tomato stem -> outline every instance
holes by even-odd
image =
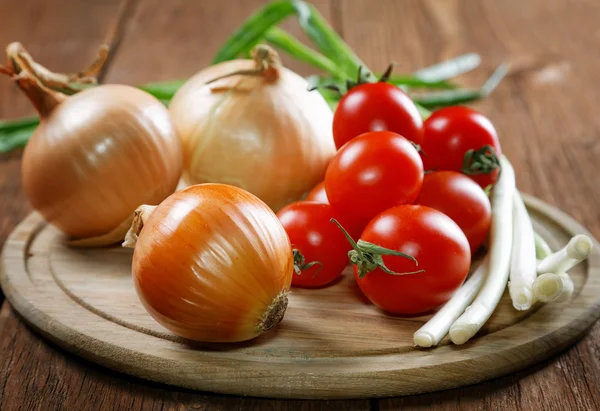
[[[427,154],[423,151],[422,146],[414,142],[409,140],[409,141],[416,150],[417,152],[423,156],[427,156]]]
[[[473,175],[488,174],[499,168],[500,168],[500,163],[494,149],[491,145],[486,145],[477,150],[468,150],[465,154],[463,160],[463,166],[461,170],[465,175]]]
[[[346,237],[353,249],[348,252],[348,257],[351,263],[357,266],[359,278],[363,278],[368,273],[378,268],[391,275],[408,275],[426,272],[422,269],[416,271],[400,273],[390,270],[385,264],[383,260],[383,255],[397,256],[410,259],[418,266],[418,260],[410,255],[383,247],[363,240],[354,241],[350,235],[336,219],[334,217],[329,221],[337,225]]]
[[[388,82],[390,78],[395,64],[394,63],[390,63],[390,64],[386,70],[379,79],[378,82]]]
[[[324,265],[319,261],[314,261],[306,264],[306,260],[300,250],[293,248],[293,255],[294,269],[295,273],[299,275],[304,271],[316,265],[319,265],[319,267],[312,277],[313,278],[320,272]]]

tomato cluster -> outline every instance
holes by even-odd
[[[278,215],[294,247],[298,274],[294,276],[293,285],[317,288],[330,283],[340,276],[349,259],[354,265],[355,276],[360,289],[376,305],[386,311],[397,314],[416,314],[434,309],[445,303],[463,282],[469,270],[472,254],[485,242],[491,222],[491,206],[484,189],[495,182],[499,174],[498,157],[501,153],[497,134],[491,122],[477,111],[464,107],[450,107],[437,110],[423,123],[414,103],[403,91],[392,85],[380,82],[360,85],[353,88],[341,99],[334,115],[333,132],[338,151],[328,167],[324,181],[315,187],[302,202],[295,203],[281,210]]]

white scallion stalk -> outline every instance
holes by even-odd
[[[476,334],[489,318],[496,307],[506,287],[509,274],[512,239],[512,221],[513,197],[515,190],[515,174],[510,162],[503,156],[500,160],[502,170],[500,176],[491,194],[492,218],[490,233],[489,270],[481,290],[474,301],[466,310],[452,325],[449,332],[452,342],[456,344],[462,344],[466,342]]]
[[[512,302],[515,309],[521,311],[530,309],[535,302],[534,294],[532,289],[533,284],[537,277],[536,264],[537,266],[535,239],[532,223],[522,198],[517,190],[513,197],[513,239],[510,270],[510,277],[508,287]]]
[[[448,332],[452,324],[464,311],[469,304],[474,300],[484,281],[489,265],[489,259],[487,255],[481,263],[468,279],[445,305],[424,325],[414,334],[414,344],[421,347],[428,348],[439,344]]]
[[[536,257],[539,261],[545,258],[553,252],[545,240],[536,232],[534,232],[535,245],[536,249]]]
[[[546,273],[539,276],[533,284],[533,290],[535,295],[538,300],[546,303],[551,302],[560,302],[568,300],[571,296],[574,290],[574,285],[569,275],[565,272],[557,273]]]
[[[569,300],[572,295],[574,291],[574,284],[569,275],[565,272],[558,274],[561,279],[563,283],[563,287],[561,292],[558,296],[554,301],[558,303],[563,302]]]
[[[573,237],[565,247],[543,259],[537,266],[537,270],[538,274],[567,272],[570,269],[588,257],[593,247],[593,242],[587,235],[579,234]]]
[[[558,302],[567,301],[571,296],[574,289],[574,285],[567,271],[588,257],[593,247],[593,242],[588,236],[579,234],[573,237],[565,247],[558,251],[548,256],[538,263],[537,268],[538,276],[533,285],[534,294],[537,299],[543,302]]]

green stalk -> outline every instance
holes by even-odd
[[[359,67],[362,67],[364,73],[372,76],[372,74],[365,64],[331,27],[315,7],[301,0],[292,0],[300,25],[304,31],[322,53],[329,58],[350,78],[355,78],[358,72]]]
[[[250,51],[264,36],[269,29],[295,12],[297,7],[289,0],[281,0],[269,3],[260,9],[246,20],[225,43],[219,50],[213,59],[211,64],[215,64],[237,58],[241,55]]]
[[[535,246],[536,252],[536,257],[539,261],[543,259],[549,255],[553,253],[550,247],[544,239],[538,233],[534,231]]]
[[[271,27],[265,34],[265,40],[274,46],[300,61],[307,63],[329,74],[335,79],[344,80],[347,78],[337,65],[328,58],[300,42],[293,36],[284,30],[275,27]]]
[[[453,84],[445,80],[430,80],[422,79],[413,75],[393,75],[388,79],[388,83],[390,83],[399,86],[406,86],[416,88],[448,89],[457,89],[456,85]]]
[[[4,132],[0,133],[0,153],[4,153],[12,151],[24,147],[35,130],[38,124],[30,124],[30,125],[22,127],[11,132]]]
[[[171,100],[176,92],[188,79],[183,79],[181,80],[173,80],[164,82],[160,82],[150,83],[137,87],[147,92],[155,97],[160,100]]]
[[[479,66],[481,59],[479,55],[475,53],[468,53],[449,60],[444,61],[428,67],[421,69],[414,73],[415,76],[421,79],[434,82],[437,81],[447,80],[473,70]]]
[[[508,72],[508,65],[500,65],[480,89],[463,89],[451,90],[424,94],[410,95],[414,102],[428,109],[432,109],[466,103],[487,97],[492,93]]]
[[[14,120],[0,120],[0,130],[7,133],[12,131],[26,127],[32,126],[36,126],[39,122],[39,117],[25,117],[20,119]]]

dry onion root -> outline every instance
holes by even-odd
[[[13,43],[7,47],[8,65],[0,71],[11,76],[25,93],[39,112],[41,121],[25,150],[22,163],[23,185],[28,198],[33,207],[68,236],[73,246],[96,246],[113,244],[122,240],[136,208],[142,204],[158,204],[175,190],[182,168],[182,150],[180,142],[167,110],[156,98],[136,88],[120,85],[104,85],[84,90],[70,97],[53,89],[73,90],[70,85],[73,81],[94,82],[94,76],[99,70],[106,55],[105,48],[89,69],[73,75],[53,73],[34,61],[19,43]]]
[[[254,195],[236,187],[220,184],[205,184],[192,186],[174,193],[157,207],[139,207],[124,246],[135,247],[133,259],[133,277],[137,293],[145,307],[155,320],[177,335],[188,339],[211,342],[233,342],[251,339],[271,329],[281,321],[286,309],[294,265],[291,245],[283,227],[271,209]]]
[[[276,51],[266,46],[259,45],[253,51],[253,60],[234,60],[207,67],[189,80],[178,90],[168,107],[184,146],[184,179],[188,184],[207,183],[224,183],[240,187],[256,195],[275,211],[287,204],[298,199],[323,179],[327,165],[335,152],[332,134],[332,111],[319,93],[307,91],[308,85],[305,79],[282,66]]]

